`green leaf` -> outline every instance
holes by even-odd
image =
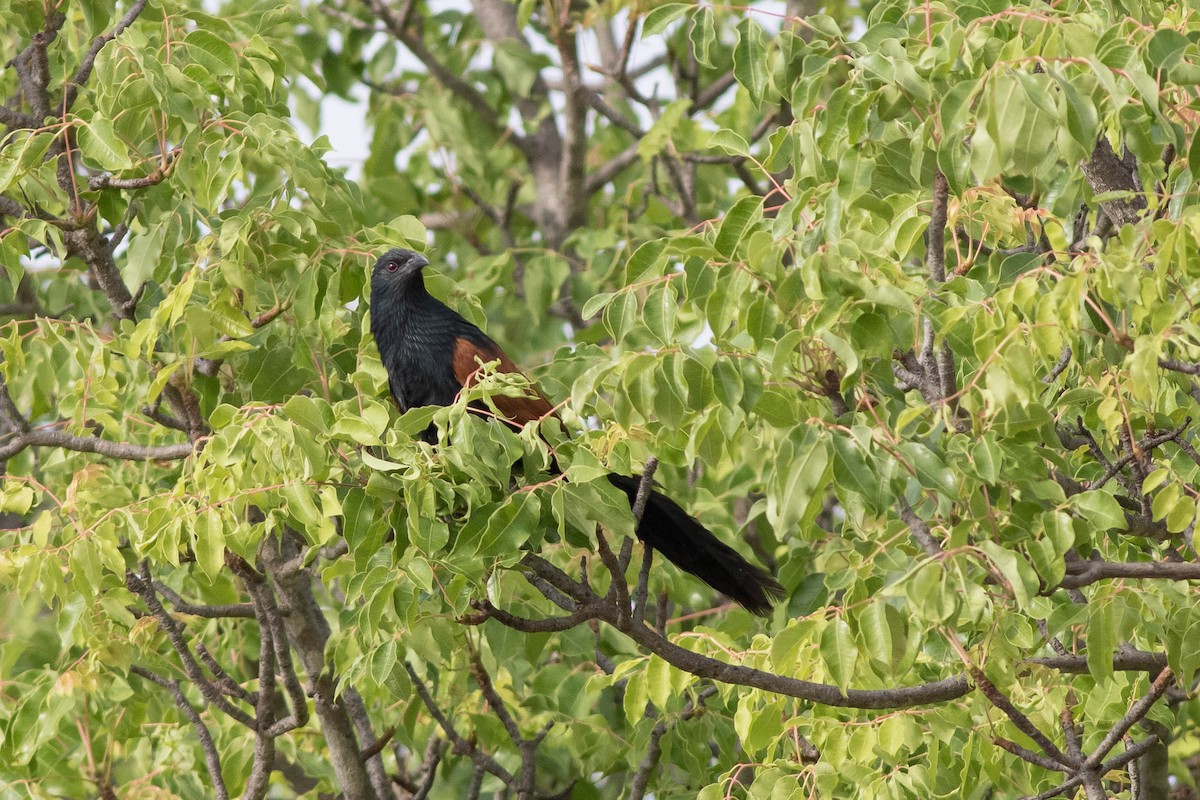
[[[675,132],[687,118],[687,114],[692,102],[686,98],[681,98],[670,103],[663,109],[658,118],[637,144],[637,151],[640,158],[644,161],[649,161],[667,149]]]
[[[1124,512],[1117,500],[1110,494],[1101,490],[1077,493],[1067,499],[1067,507],[1073,510],[1087,521],[1093,527],[1100,531],[1113,530],[1123,530],[1127,527]]]
[[[758,105],[763,101],[768,82],[766,38],[760,26],[748,16],[737,25],[738,40],[733,51],[734,76],[738,83],[748,90],[752,104]]]
[[[717,68],[711,57],[712,48],[716,44],[717,36],[715,26],[715,13],[710,7],[703,7],[696,14],[693,20],[690,36],[696,60],[700,64],[711,69]]]
[[[744,137],[729,129],[720,129],[711,135],[707,144],[707,148],[720,148],[730,154],[745,157],[750,157],[750,148]]]
[[[368,449],[364,449],[360,452],[364,464],[372,469],[383,472],[389,472],[405,468],[404,464],[383,459],[375,456],[368,450]]]
[[[1180,61],[1186,49],[1190,43],[1187,37],[1175,30],[1168,28],[1160,28],[1154,32],[1147,45],[1147,57],[1151,64],[1157,69],[1168,69]]]
[[[197,563],[206,576],[211,580],[216,580],[224,568],[225,564],[224,559],[226,539],[220,514],[212,509],[200,512],[195,521],[193,547]]]
[[[512,496],[494,512],[490,516],[474,550],[477,557],[484,557],[504,554],[519,559],[519,551],[521,546],[536,533],[535,525],[540,515],[541,501],[539,496],[531,492],[523,492]]]
[[[197,63],[203,66],[206,71],[214,75],[225,76],[231,75],[236,71],[237,59],[231,46],[218,36],[201,28],[190,31],[184,39],[190,57]]]
[[[642,38],[661,34],[670,23],[682,17],[696,7],[689,3],[666,3],[654,9],[644,19],[642,27]]]
[[[726,213],[720,225],[714,246],[723,255],[732,259],[737,246],[750,226],[759,216],[763,198],[754,196],[740,198]]]
[[[854,678],[855,670],[859,657],[859,651],[850,627],[842,618],[836,618],[829,621],[821,635],[819,648],[822,661],[835,684],[844,691],[849,688]]]
[[[113,171],[128,169],[132,164],[127,147],[117,134],[110,119],[97,117],[85,124],[80,124],[76,132],[76,140],[81,152],[86,160],[98,168]]]

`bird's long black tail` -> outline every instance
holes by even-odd
[[[710,586],[734,600],[753,613],[762,616],[769,614],[773,603],[783,596],[783,588],[769,572],[751,564],[738,553],[720,540],[667,496],[652,489],[637,531],[638,538],[683,570],[701,579]],[[609,474],[609,481],[624,492],[632,505],[635,501],[641,478]]]

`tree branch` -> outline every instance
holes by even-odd
[[[1101,195],[1113,192],[1129,193],[1134,196],[1108,200],[1100,203],[1103,213],[1118,228],[1127,223],[1137,223],[1146,207],[1146,200],[1140,187],[1133,177],[1135,170],[1116,155],[1106,136],[1100,135],[1090,158],[1080,163],[1081,169],[1094,194]]]
[[[1079,761],[1065,754],[1036,727],[1023,712],[1016,708],[1002,692],[978,669],[973,666],[969,666],[972,677],[983,694],[1012,721],[1017,728],[1036,743],[1049,759],[1068,768],[1075,769],[1080,766]]]
[[[1164,668],[1153,681],[1147,694],[1133,704],[1127,713],[1108,733],[1083,764],[1084,769],[1089,770],[1096,769],[1108,754],[1124,737],[1133,726],[1147,715],[1151,708],[1162,696],[1174,680],[1174,675],[1170,668]]]
[[[266,570],[279,594],[281,606],[286,609],[283,619],[288,639],[299,654],[308,678],[309,694],[313,699],[315,711],[320,721],[338,783],[347,800],[385,800],[377,797],[362,759],[353,724],[342,700],[337,695],[333,676],[326,667],[325,646],[330,634],[329,626],[313,594],[311,577],[307,570],[286,570],[282,568],[296,555],[296,547],[290,535],[268,538],[261,551]]]
[[[1137,650],[1129,652],[1117,652],[1113,658],[1113,671],[1143,671],[1156,674],[1167,666],[1167,659],[1165,654]],[[1086,656],[1070,654],[1056,656],[1026,659],[1025,663],[1036,664],[1070,674],[1087,674],[1089,670]]]
[[[929,526],[911,507],[905,498],[899,497],[899,504],[900,508],[899,515],[908,527],[914,539],[929,556],[939,556],[942,552],[942,547],[933,535]]]
[[[245,603],[218,605],[198,605],[185,601],[172,589],[160,581],[153,581],[153,587],[169,601],[178,613],[212,619],[229,618],[242,618],[253,619],[255,615],[254,605],[250,603]]]
[[[135,461],[156,460],[177,460],[187,458],[195,452],[195,444],[189,443],[155,446],[148,446],[112,441],[95,437],[77,437],[58,430],[36,429],[17,435],[0,447],[0,461],[9,459],[29,447],[55,447],[78,452],[94,453],[112,458]]]
[[[251,730],[257,730],[256,721],[250,715],[231,704],[220,690],[204,674],[184,636],[183,626],[168,613],[158,599],[150,577],[148,563],[143,561],[141,567],[143,574],[139,575],[132,570],[127,570],[125,580],[128,589],[141,597],[178,654],[184,672],[195,685],[205,700],[233,719]]]
[[[1200,564],[1194,563],[1164,562],[1115,562],[1082,560],[1068,561],[1066,565],[1066,576],[1060,584],[1059,588],[1077,588],[1095,583],[1101,580],[1118,578],[1184,580],[1200,580]]]
[[[1158,735],[1150,735],[1148,738],[1130,748],[1124,753],[1102,764],[1092,774],[1102,775],[1119,768],[1136,759],[1148,750],[1159,741]],[[1073,777],[1058,787],[1038,795],[1025,798],[1022,800],[1047,800],[1062,795],[1083,784],[1085,780],[1084,775],[1080,774]]]
[[[132,665],[130,669],[132,673],[167,689],[177,705],[189,719],[195,729],[203,751],[214,794],[218,800],[228,800],[229,796],[221,771],[219,754],[210,732],[197,711],[187,700],[178,682],[164,677],[137,665]]]
[[[566,621],[596,619],[606,622],[643,647],[677,668],[703,678],[730,684],[746,686],[836,707],[864,709],[906,708],[956,699],[971,692],[970,684],[964,676],[956,676],[921,685],[875,690],[850,689],[844,692],[839,687],[794,678],[717,660],[678,646],[643,623],[634,625],[628,614],[622,614],[620,601],[611,596],[602,598],[569,578],[559,570],[538,557],[526,556],[522,563],[534,566],[559,589],[573,595],[580,604],[571,617],[555,620],[556,631],[571,627]],[[491,616],[517,630],[530,629],[542,622],[500,613],[498,609]],[[608,550],[609,561],[616,562],[616,557]],[[613,582],[623,586],[623,581],[614,576]]]
[[[64,97],[64,108],[68,111],[72,108],[79,90],[86,82],[90,76],[99,53],[107,43],[113,40],[132,24],[142,12],[147,4],[147,0],[136,0],[126,13],[118,22],[116,26],[108,33],[97,36],[68,84]]]
[[[428,688],[418,675],[410,663],[405,660],[404,665],[421,700],[451,743],[456,753],[470,755],[481,768],[494,775],[507,785],[513,786],[517,783],[515,777],[498,763],[488,754],[478,749],[475,743],[462,737],[452,723],[437,705]]]

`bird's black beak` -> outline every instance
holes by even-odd
[[[414,270],[418,270],[428,266],[430,262],[428,260],[424,255],[417,253],[419,254],[414,254],[411,265]]]

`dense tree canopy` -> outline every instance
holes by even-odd
[[[690,798],[1193,797],[1200,766],[1200,564],[1193,538],[1200,488],[1195,416],[1200,397],[1200,202],[1190,160],[1200,160],[1200,19],[1183,5],[1153,2],[700,5],[622,0],[425,0],[0,2],[0,350],[0,511],[0,797]],[[467,412],[467,403],[523,389],[519,378],[491,376],[447,408],[396,413],[368,327],[368,273],[375,256],[394,245],[427,252],[431,291],[485,329],[526,367],[562,415],[517,432]],[[759,620],[633,544],[630,508],[603,477],[645,471],[725,540],[774,571],[788,593],[769,618]],[[369,156],[350,180],[294,124],[320,131],[327,96],[368,97]],[[414,437],[432,421],[444,434],[437,448]]]

